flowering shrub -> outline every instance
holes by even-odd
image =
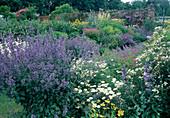
[[[169,116],[169,113],[167,104],[169,101],[168,93],[169,89],[168,83],[169,69],[169,61],[170,61],[167,55],[169,52],[167,41],[163,40],[166,38],[164,36],[166,31],[159,27],[157,27],[152,37],[148,46],[148,50],[145,50],[144,53],[136,58],[136,66],[134,69],[130,69],[126,68],[122,69],[122,76],[126,86],[126,93],[124,98],[122,94],[122,98],[126,101],[127,108],[127,112],[125,110],[125,112],[132,116],[144,117],[153,116],[151,117],[156,117]]]
[[[80,81],[77,81],[78,85],[79,86],[74,89],[75,91],[74,95],[77,102],[75,108],[80,110],[79,111],[79,112],[82,111],[86,114],[86,117],[96,117],[96,115],[102,117],[124,116],[124,111],[119,108],[115,106],[115,102],[122,98],[120,96],[121,94],[118,89],[120,87],[123,85],[123,82],[115,80],[117,79],[113,77],[112,81],[112,85],[109,85],[109,83],[105,83],[105,81],[101,81],[96,83],[93,82],[93,79],[97,78],[97,75],[101,72],[105,71],[107,68],[106,69],[107,64],[103,62],[95,62],[95,63],[92,61],[91,60],[86,63],[81,59],[76,62],[76,66],[75,64],[72,68],[73,70],[77,69],[76,74],[79,78]],[[88,70],[85,68],[83,68],[88,66],[86,65],[90,65],[94,67],[99,67],[100,69],[96,71],[94,70]],[[102,76],[106,76],[107,78],[111,78],[111,76],[107,76],[103,74],[99,75]],[[86,78],[85,80],[81,78]],[[114,84],[115,88],[113,86]]]
[[[111,16],[110,17],[110,13],[103,12],[103,10],[101,8],[99,12],[97,15],[97,19],[98,21],[103,20],[110,20]]]
[[[99,44],[99,39],[98,41],[100,33],[98,29],[88,29],[86,28],[81,30],[85,33],[85,35],[94,40],[98,42]]]
[[[124,19],[117,19],[115,18],[111,20],[124,24],[122,23],[126,20]]]
[[[101,34],[105,35],[109,35],[122,34],[122,33],[121,29],[112,27],[113,26],[106,26],[102,29],[100,29]]]
[[[2,92],[6,92],[13,98],[15,98],[16,102],[21,104],[24,108],[24,114],[29,117],[62,117],[67,115],[69,116],[71,115],[70,110],[70,104],[74,97],[72,96],[73,88],[72,90],[74,84],[73,81],[76,80],[74,73],[70,71],[71,67],[74,63],[73,58],[82,58],[86,59],[98,53],[97,51],[98,47],[95,48],[95,45],[89,42],[83,43],[87,41],[77,39],[71,40],[63,40],[62,38],[56,39],[53,36],[50,30],[51,35],[46,34],[44,37],[40,35],[35,38],[27,35],[25,43],[20,40],[16,41],[19,43],[16,43],[12,35],[7,37],[3,38],[3,43],[1,44],[0,55],[0,89]],[[79,42],[80,45],[76,46],[77,44],[74,42]],[[74,40],[73,46],[69,46]],[[73,47],[74,49],[69,48]]]
[[[82,29],[85,28],[86,28],[86,26],[90,23],[88,22],[81,21],[77,19],[76,18],[75,23],[74,21],[72,25],[71,26],[75,29],[73,30],[77,31],[81,33]]]
[[[17,12],[16,13],[16,17],[19,17],[20,14],[23,14],[26,10],[30,10],[27,8],[23,9],[22,9]]]

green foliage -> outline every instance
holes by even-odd
[[[19,21],[15,19],[1,19],[0,17],[0,33],[5,34],[3,35],[8,35],[10,31],[13,33],[15,38],[20,35],[26,35],[30,32],[28,32],[29,28],[29,24],[30,26],[31,22],[34,27],[34,30],[37,31],[38,29],[40,33],[43,32],[44,32],[46,31],[42,29],[42,25],[41,25],[39,20],[30,20],[32,21],[26,20],[21,20]]]
[[[73,24],[71,22],[59,21],[56,19],[52,21],[52,27],[51,27],[54,31],[58,31],[67,33],[68,35],[72,32],[74,32],[74,27],[73,29],[71,25]],[[46,28],[49,29],[49,27]]]
[[[99,39],[100,33],[98,29],[83,29],[83,32],[86,34],[84,35],[95,41],[99,43],[100,43]]]
[[[27,9],[30,9],[25,11],[25,15],[28,20],[35,19],[37,19],[37,16],[35,14],[37,10],[36,10],[35,6],[30,7]]]
[[[109,35],[113,35],[114,33],[113,27],[111,26],[106,26],[102,29],[104,30],[104,34]],[[103,32],[102,30],[101,32]]]
[[[134,40],[138,42],[138,43],[143,42],[146,40],[144,37],[142,37],[140,33],[135,33],[133,39]]]
[[[4,18],[6,18],[10,16],[10,7],[6,6],[8,5],[3,6],[3,4],[0,8],[0,15],[3,15]]]
[[[79,32],[73,32],[69,34],[70,39],[72,37],[77,37],[79,34],[80,36]]]
[[[154,20],[150,19],[144,19],[143,26],[146,30],[147,31],[154,31],[155,25],[155,24]]]
[[[107,48],[108,47],[110,49],[116,49],[118,45],[119,46],[121,43],[121,41],[119,36],[113,35],[108,35],[106,36],[102,36],[100,39],[101,42],[103,47]]]
[[[0,97],[0,117],[19,117],[20,113],[21,115],[22,113],[23,108],[22,108],[21,104],[16,104],[14,99],[12,99],[8,97],[3,94],[1,94]]]
[[[33,7],[29,7],[27,11],[26,9],[24,12],[25,13],[19,14],[18,20],[32,20],[35,19],[33,20],[37,19],[37,16],[35,14],[37,10],[36,11],[35,6],[31,6]]]
[[[122,31],[118,28],[114,28],[113,34],[122,34]]]
[[[113,28],[115,29],[115,28],[119,28],[114,31],[113,31],[113,34],[114,32],[116,33],[116,32],[120,32],[120,33],[122,32],[122,33],[126,33],[127,32],[127,29],[124,28],[124,26],[120,23],[119,22],[113,21],[112,20],[103,20],[99,23],[99,25],[97,26],[100,29],[100,28],[102,29],[107,26],[110,27],[110,28],[106,28],[106,29],[110,29],[111,30]],[[111,27],[113,27],[111,28]]]
[[[59,39],[57,38],[61,37],[65,39],[67,37],[68,37],[67,33],[55,31],[53,33],[55,38]]]
[[[74,13],[77,11],[75,10],[68,4],[64,4],[60,6],[57,6],[54,11],[50,14],[50,19],[53,19],[55,15],[69,13]]]
[[[136,58],[138,62],[138,66],[134,67],[136,68],[124,72],[127,78],[126,81],[127,86],[131,85],[135,87],[134,91],[131,86],[126,90],[130,92],[125,96],[127,101],[126,102],[128,107],[127,112],[127,116],[146,117],[161,117],[169,117],[169,112],[167,104],[169,101],[168,90],[169,92],[169,83],[168,77],[170,68],[169,67],[169,58],[166,57],[169,52],[168,47],[168,40],[164,36],[166,35],[166,31],[164,30],[160,27],[156,27],[154,33],[152,37],[149,41],[146,46],[147,48],[144,53]]]

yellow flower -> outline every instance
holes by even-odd
[[[92,111],[97,111],[93,108],[91,108]]]
[[[91,117],[93,117],[97,116],[98,118],[99,114],[91,114]]]
[[[122,109],[119,110],[117,115],[119,116],[123,116],[124,114],[124,110],[120,110]]]
[[[110,103],[110,101],[109,100],[105,100],[106,103]]]
[[[101,102],[99,101],[101,100],[97,100],[97,103]]]
[[[109,107],[105,108],[107,107],[103,107],[103,109],[111,109]]]
[[[106,116],[100,115],[98,116],[103,117],[104,117]]]
[[[114,102],[113,104],[112,102],[111,105],[115,106]]]
[[[78,109],[81,107],[77,106],[78,107],[74,107]]]
[[[103,103],[101,104],[99,105],[101,106],[105,106],[105,104]]]
[[[116,107],[114,107],[114,110],[119,109]]]

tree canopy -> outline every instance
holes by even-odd
[[[29,6],[35,6],[37,10],[37,12],[41,15],[47,15],[51,13],[51,12],[55,10],[55,7],[62,5],[67,3],[75,9],[77,9],[81,11],[91,11],[89,10],[98,11],[101,7],[101,9],[106,10],[120,10],[139,9],[143,9],[147,8],[150,3],[151,0],[146,1],[146,0],[141,1],[139,0],[135,0],[130,4],[129,2],[125,3],[124,3],[120,0],[0,0],[0,5],[6,5],[11,8],[11,11],[15,12],[21,9],[27,8]],[[170,14],[168,11],[170,10],[168,9],[170,6],[170,5],[168,0],[153,0],[153,3],[156,9],[156,15],[162,15],[162,7],[166,8],[165,9],[165,13],[166,15]]]

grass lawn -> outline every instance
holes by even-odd
[[[17,105],[14,100],[9,98],[6,96],[2,94],[0,96],[0,118],[12,118],[16,116],[17,117],[15,113],[18,113],[22,111],[22,109],[21,105]]]

